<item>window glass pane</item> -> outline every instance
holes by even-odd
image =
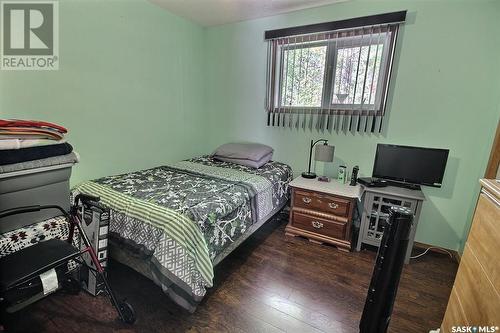
[[[377,88],[383,48],[383,44],[374,44],[370,45],[340,48],[337,52],[335,71],[335,78],[333,88],[332,104],[374,104],[376,99]]]
[[[322,103],[322,99],[324,72],[327,46],[314,46],[316,47],[297,48],[284,51],[283,58],[283,80],[281,84],[281,105],[286,106],[311,107],[320,107]]]

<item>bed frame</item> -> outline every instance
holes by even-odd
[[[111,258],[133,269],[149,279],[154,281],[151,271],[149,262],[140,257],[132,251],[117,245],[110,239],[108,244],[109,254]],[[250,226],[246,232],[234,242],[225,249],[217,256],[213,262],[214,268],[234,250],[257,230],[264,224],[269,221],[286,206],[288,202],[285,202],[278,206],[266,216]]]

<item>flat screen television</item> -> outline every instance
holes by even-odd
[[[406,146],[386,144],[378,144],[377,147],[373,171],[373,177],[396,181],[398,182],[416,184],[437,187],[441,187],[449,151],[448,149],[441,149]]]

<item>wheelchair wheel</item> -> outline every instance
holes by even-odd
[[[119,301],[119,309],[122,316],[122,321],[128,324],[132,324],[136,321],[136,317],[135,312],[132,306],[132,305],[125,301],[121,301],[120,303]]]

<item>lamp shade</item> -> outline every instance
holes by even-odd
[[[325,144],[320,144],[315,147],[315,160],[318,161],[328,162],[332,162],[334,157],[334,146],[332,146]]]

